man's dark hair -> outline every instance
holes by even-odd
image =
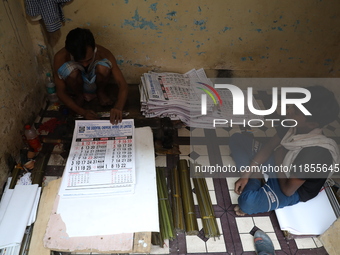
[[[85,59],[88,46],[93,47],[91,48],[95,49],[95,41],[94,37],[92,33],[89,29],[77,28],[75,28],[69,32],[66,38],[65,45],[66,50],[73,56],[75,61],[79,61]]]
[[[319,127],[322,127],[332,122],[336,119],[339,114],[339,105],[337,101],[333,92],[322,86],[313,86],[305,88],[310,91],[311,95],[311,99],[307,103],[303,104],[306,108],[312,115],[307,117],[307,121],[311,122],[315,122],[319,124]]]

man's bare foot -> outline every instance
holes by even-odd
[[[100,105],[103,106],[108,106],[113,104],[113,100],[112,100],[102,91],[98,91],[97,93]]]
[[[240,209],[239,205],[236,205],[234,208],[234,210],[236,214],[236,215],[240,216],[244,216],[247,214],[245,213]]]

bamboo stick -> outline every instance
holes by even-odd
[[[179,174],[180,182],[180,186],[182,194],[182,200],[184,212],[185,224],[186,234],[189,235],[197,235],[198,233],[198,227],[197,220],[195,212],[195,208],[193,198],[192,189],[191,191],[190,175],[187,162],[186,160],[179,160],[178,165]]]
[[[156,169],[157,189],[159,205],[159,211],[160,233],[160,239],[163,240],[162,244],[162,246],[165,239],[170,239],[171,241],[174,237],[174,232],[173,219],[169,201],[168,193],[168,189],[167,189],[165,177],[162,168],[157,167]]]
[[[203,228],[205,235],[205,237],[209,238],[211,237],[215,238],[220,236],[220,234],[216,219],[212,205],[212,204],[209,192],[207,187],[206,180],[203,178],[193,178],[194,185],[197,198],[202,220]]]
[[[185,230],[185,224],[183,210],[182,197],[181,193],[179,175],[177,167],[173,168],[171,185],[172,201],[172,210],[174,226],[176,233],[183,233]]]

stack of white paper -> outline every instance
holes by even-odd
[[[134,137],[134,121],[128,118],[117,125],[112,125],[109,120],[87,121],[76,121],[71,148],[63,175],[61,186],[58,194],[63,197],[92,196],[123,194],[130,194],[134,192],[135,180]]]
[[[300,202],[292,206],[289,206],[275,210],[276,215],[278,219],[281,230],[285,230],[294,235],[319,235],[323,233],[331,226],[333,222],[337,219],[333,209],[325,191],[326,190],[322,190],[316,197],[306,202]]]
[[[21,244],[27,226],[29,226],[35,221],[38,204],[39,201],[41,188],[36,185],[16,185],[14,189],[9,189],[8,187],[11,179],[8,180],[0,205],[0,254],[13,255],[19,254]]]
[[[146,73],[141,77],[140,89],[141,99],[141,110],[143,115],[148,118],[157,117],[169,117],[173,120],[180,120],[188,126],[202,128],[213,128],[214,119],[228,120],[232,118],[234,123],[253,118],[259,119],[259,117],[251,114],[247,108],[244,115],[240,116],[233,116],[233,106],[232,95],[230,91],[226,89],[215,89],[210,79],[208,79],[203,69],[197,70],[193,69],[185,74],[171,73],[156,73],[152,72]],[[253,98],[253,103],[255,108],[259,109],[259,106]],[[206,103],[202,103],[202,95],[205,95]],[[206,114],[203,114],[202,107],[206,107]]]

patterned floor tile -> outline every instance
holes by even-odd
[[[245,233],[250,233],[254,226],[253,218],[251,217],[236,217],[236,220],[238,231],[240,234]]]
[[[234,190],[230,190],[229,192],[232,205],[233,204],[234,205],[238,204],[238,199],[239,195],[234,192]]]
[[[317,247],[320,248],[318,247],[323,247],[323,246],[322,242],[318,239],[319,238],[313,237],[313,239]]]
[[[250,234],[240,234],[241,242],[243,250],[243,251],[247,252],[245,251],[255,251],[254,243],[254,239],[252,235]]]
[[[190,136],[193,137],[205,137],[204,129],[196,128],[195,129],[191,131]]]
[[[267,232],[274,232],[274,229],[272,223],[270,219],[270,217],[266,216],[261,216],[259,217],[253,217],[253,219],[255,226],[262,230],[262,231]]]
[[[277,237],[275,233],[270,233],[265,231],[266,233],[269,237],[273,243],[275,251],[276,250],[281,250],[281,247]]]
[[[165,167],[167,166],[166,157],[167,156],[162,156],[158,155],[157,157],[156,155],[155,162],[156,167]]]
[[[205,242],[197,236],[186,236],[187,249],[187,253],[206,253],[207,251]]]
[[[219,145],[220,155],[223,156],[229,156],[230,154],[230,149],[228,145]]]
[[[236,177],[230,177],[226,178],[226,179],[229,191],[230,190],[234,190],[234,188],[235,182],[240,178]]]
[[[189,130],[186,128],[179,128],[177,132],[179,137],[190,137],[190,130]]]
[[[216,136],[219,137],[229,137],[229,133],[226,129],[222,128],[216,128]]]
[[[188,145],[179,145],[179,149],[181,153],[181,155],[188,155],[190,154],[192,150],[192,146]]]
[[[310,249],[317,248],[316,243],[315,243],[313,238],[312,237],[310,238],[296,238],[295,241],[298,248],[299,249]]]
[[[215,190],[214,187],[213,178],[205,178],[207,185],[209,191],[214,191]]]
[[[208,153],[207,146],[205,145],[195,145],[191,146],[194,147],[191,149],[200,155],[208,155]]]
[[[214,252],[227,252],[226,247],[224,240],[223,234],[220,238],[214,238],[216,239],[210,238],[209,239],[206,243],[207,252],[209,253]]]

